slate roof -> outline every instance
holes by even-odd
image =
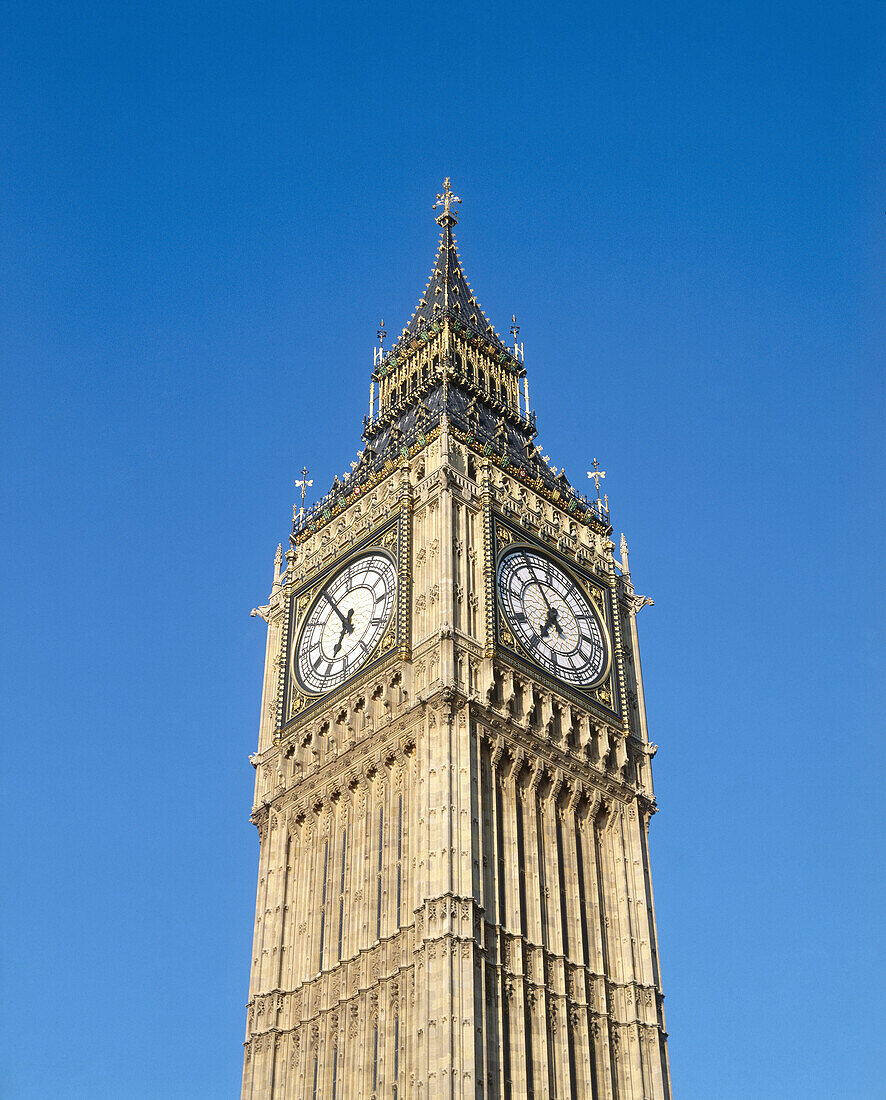
[[[322,522],[335,502],[367,481],[389,459],[407,452],[407,448],[424,437],[445,416],[486,454],[494,453],[510,468],[520,468],[531,478],[567,498],[574,497],[580,513],[592,513],[600,523],[608,524],[608,516],[571,486],[564,469],[557,474],[548,466],[535,442],[536,432],[534,411],[527,419],[514,415],[461,380],[440,374],[403,399],[372,421],[364,417],[364,448],[343,481],[336,479],[328,493],[311,507],[301,520],[294,517],[293,533]],[[457,219],[448,207],[437,220],[442,230],[434,264],[424,292],[410,320],[384,358],[388,362],[395,349],[411,345],[432,323],[447,314],[497,348],[514,358],[484,313],[463,272],[453,229]]]
[[[453,218],[442,218],[443,229],[433,267],[423,295],[407,324],[397,340],[397,344],[408,341],[430,322],[440,317],[444,309],[454,311],[463,323],[503,349],[505,345],[484,313],[463,272],[457,245],[453,232]]]

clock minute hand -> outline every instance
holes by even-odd
[[[347,618],[341,611],[337,605],[325,591],[323,594],[326,600],[338,616],[342,623],[352,629],[350,625],[350,618],[353,614],[353,609],[351,609]]]
[[[530,567],[533,576],[536,584],[540,591],[545,604],[549,613],[552,609],[552,606],[546,594],[545,587],[543,583],[535,572],[535,570]]]
[[[544,602],[547,608],[547,617],[539,633],[539,637],[544,639],[552,625],[556,627],[558,633],[562,638],[562,629],[557,620],[557,611],[552,605],[546,593],[544,584],[539,578],[534,569],[530,565],[530,570],[541,593]]]

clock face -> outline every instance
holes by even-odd
[[[379,552],[364,555],[347,564],[325,584],[310,609],[300,633],[294,653],[294,672],[302,687],[313,693],[328,692],[342,683],[371,657],[391,618],[395,602],[397,582],[395,568],[390,558]]]
[[[498,570],[498,588],[500,604],[508,624],[531,658],[562,681],[578,687],[588,687],[598,681],[608,666],[608,645],[605,630],[588,597],[569,575],[550,559],[533,549],[515,548],[502,556]]]

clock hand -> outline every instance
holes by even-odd
[[[547,596],[543,582],[538,577],[534,570],[530,566],[532,574],[535,579],[535,582],[540,591],[545,604],[549,612],[550,612],[552,606]]]
[[[536,573],[534,569],[530,567],[531,572],[540,591],[544,602],[547,608],[547,617],[539,633],[539,637],[544,639],[552,625],[557,629],[558,634],[562,637],[563,633],[558,621],[558,614],[556,609],[552,605],[546,593],[545,586]]]
[[[333,602],[328,593],[324,592],[323,595],[326,600],[338,616],[343,624],[347,625],[350,621],[350,616],[354,613],[352,608],[347,619],[337,605]]]
[[[354,628],[352,621],[354,609],[350,608],[346,616],[340,616],[343,622],[340,637],[333,650],[333,658],[337,655],[341,648],[346,634],[353,633]]]
[[[563,631],[558,620],[558,613],[557,609],[549,604],[548,614],[546,619],[540,630],[539,635],[542,639],[546,637],[551,626],[555,628],[560,637],[563,637]]]

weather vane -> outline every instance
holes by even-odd
[[[443,182],[443,193],[438,193],[436,197],[436,201],[432,208],[433,209],[443,206],[443,214],[438,217],[437,222],[443,225],[443,219],[447,218],[451,218],[453,222],[457,221],[457,214],[450,207],[452,203],[461,203],[461,199],[452,192],[450,184],[450,178],[446,177]]]
[[[306,488],[313,485],[313,480],[307,477],[309,471],[306,466],[303,466],[301,479],[296,479],[294,483],[296,487],[300,487],[301,491],[301,506],[299,510],[299,521],[304,514],[304,504]]]
[[[386,337],[387,333],[385,327],[384,328],[385,323],[383,319],[380,322],[379,328],[377,331],[377,336],[380,345],[383,349],[383,342]]]
[[[517,342],[517,337],[520,331],[520,327],[517,323],[516,315],[512,314],[512,324],[510,330],[513,340],[513,351],[514,357],[522,362],[523,360],[523,344]]]
[[[596,457],[593,461],[594,471],[587,471],[587,476],[595,481],[596,494],[598,506],[601,503],[600,498],[600,480],[606,477],[606,472],[599,469],[599,465]]]

